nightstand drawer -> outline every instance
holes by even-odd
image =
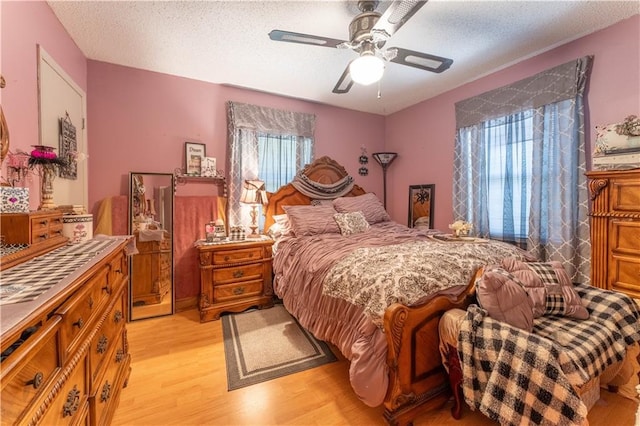
[[[214,252],[213,257],[213,265],[220,265],[254,261],[261,260],[263,251],[261,247],[254,248],[240,249]]]
[[[263,267],[261,263],[253,264],[228,268],[217,269],[213,271],[213,281],[215,286],[225,284],[236,282],[254,280],[262,280]]]
[[[214,298],[215,302],[220,302],[229,300],[246,298],[248,296],[258,295],[262,292],[263,284],[263,280],[256,280],[254,281],[248,281],[240,283],[215,286],[214,289]]]

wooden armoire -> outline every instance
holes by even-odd
[[[591,203],[590,215],[591,233],[591,284],[596,287],[623,292],[636,299],[640,299],[640,169],[620,171],[592,171],[587,173]]]

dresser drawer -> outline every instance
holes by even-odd
[[[99,381],[95,382],[95,388],[91,390],[90,403],[90,412],[94,425],[108,425],[115,409],[114,404],[117,404],[118,396],[121,390],[122,384],[121,376],[124,368],[129,368],[124,364],[127,360],[124,350],[124,338],[121,332],[115,342],[118,346],[109,351],[109,361],[106,365],[106,371]]]
[[[55,388],[60,388],[40,422],[42,425],[71,425],[84,424],[87,418],[88,406],[87,358],[85,353],[80,358],[78,362],[73,368],[66,381]],[[32,419],[36,418],[40,407],[46,401],[41,401],[30,409],[30,414],[26,419]]]
[[[87,333],[94,322],[95,316],[107,302],[110,296],[111,291],[111,287],[106,284],[107,268],[104,268],[98,272],[84,284],[84,288],[61,306],[56,312],[62,319],[60,337],[60,341],[64,356],[63,363],[68,359],[70,354],[74,351],[82,339]]]
[[[263,251],[261,247],[257,247],[255,248],[239,249],[224,251],[218,251],[213,253],[213,265],[220,265],[255,261],[263,259]]]
[[[213,269],[213,280],[215,286],[225,284],[236,282],[262,279],[263,267],[261,263],[253,264],[234,267],[218,269]]]
[[[125,320],[124,314],[126,307],[124,293],[121,293],[114,306],[110,309],[100,327],[93,337],[89,351],[89,362],[92,382],[98,377],[110,354],[114,345],[118,345],[118,340],[121,335]]]
[[[60,364],[58,354],[58,332],[61,321],[59,317],[54,317],[37,331],[2,363],[2,385],[0,418],[9,419],[17,419],[28,406],[49,384],[59,370]]]
[[[214,286],[214,300],[216,303],[235,299],[242,299],[251,296],[261,294],[263,286],[263,280],[257,280],[255,281],[247,281],[240,283],[221,285]]]

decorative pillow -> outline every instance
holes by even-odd
[[[496,265],[485,267],[482,275],[476,282],[476,296],[481,307],[487,311],[490,317],[500,321],[505,322],[515,327],[531,332],[533,328],[533,303],[529,297],[524,287],[515,276]]]
[[[511,258],[505,258],[501,263],[502,268],[509,272],[518,279],[525,288],[533,304],[533,314],[535,318],[545,315],[554,315],[571,317],[579,319],[588,319],[589,315],[573,285],[567,273],[560,262],[554,261],[544,263],[536,262],[524,262]]]
[[[312,199],[310,203],[310,204],[314,206],[325,205],[334,206],[332,205],[333,199]]]
[[[285,213],[280,215],[273,215],[274,222],[268,229],[267,233],[272,239],[277,240],[285,236],[289,235],[293,235],[288,217]]]
[[[334,218],[338,225],[343,236],[361,233],[366,231],[370,226],[362,212],[358,211],[359,212],[342,213],[338,213],[334,214]]]
[[[283,207],[288,217],[290,223],[291,229],[296,236],[313,235],[327,233],[341,233],[333,216],[336,212],[332,206],[320,205],[321,206],[301,205],[298,206],[285,206]]]
[[[353,197],[342,197],[338,198],[333,201],[333,206],[338,212],[343,213],[355,212],[359,211],[362,212],[368,223],[371,224],[382,222],[390,221],[391,219],[380,201],[374,193],[367,193],[362,195]]]

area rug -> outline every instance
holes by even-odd
[[[316,367],[337,360],[327,344],[314,338],[312,334],[302,328],[281,304],[276,304],[273,308],[249,311],[237,314],[222,315],[222,319],[228,387],[229,391],[266,381]]]

